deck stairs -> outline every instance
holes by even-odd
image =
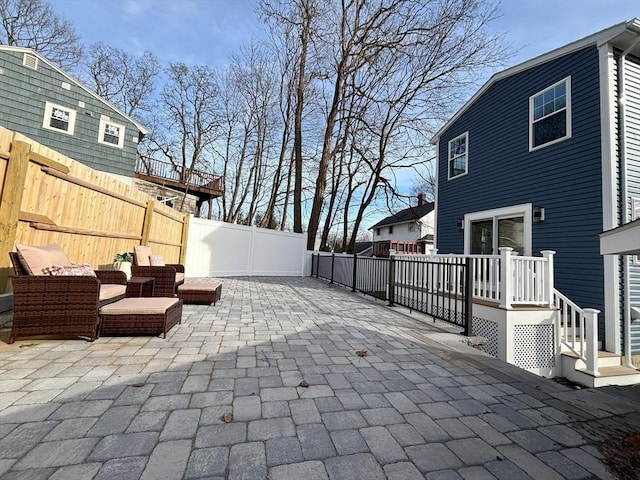
[[[590,387],[599,387],[613,385],[622,386],[640,384],[640,370],[623,365],[622,358],[620,355],[611,352],[603,351],[598,351],[598,375],[594,375],[587,371],[585,363],[574,353],[568,349],[562,350],[561,355],[562,376],[573,382]]]

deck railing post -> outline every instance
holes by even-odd
[[[557,252],[550,250],[542,250],[541,253],[545,259],[544,274],[544,300],[548,307],[553,307],[554,301],[554,254]]]
[[[311,258],[312,262],[311,263],[311,275],[313,278],[314,274],[314,267],[315,255],[312,251]]]
[[[472,259],[468,257],[465,260],[465,268],[463,297],[465,321],[463,334],[466,336],[472,335],[472,311],[473,307],[472,296],[473,281],[472,268]]]
[[[335,257],[335,253],[332,252],[331,261],[331,276],[330,283],[333,284],[334,282],[334,271]]]
[[[395,288],[395,255],[390,253],[389,260],[388,283],[388,306],[394,306]]]
[[[357,272],[357,254],[353,253],[353,262],[352,283],[352,292],[356,292]]]
[[[319,267],[320,259],[320,255],[319,251],[317,255],[316,253],[316,278],[319,278]]]
[[[511,309],[513,298],[513,283],[514,281],[512,271],[513,271],[512,256],[513,247],[499,247],[501,260],[500,267],[501,272],[500,287],[500,307],[506,309]]]
[[[599,376],[598,365],[598,348],[597,344],[598,334],[598,318],[599,310],[588,308],[583,309],[584,315],[586,335],[585,334],[586,348],[586,372],[595,376]]]

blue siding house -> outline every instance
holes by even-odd
[[[439,253],[497,254],[500,247],[511,247],[522,255],[538,255],[543,250],[555,250],[555,288],[581,306],[600,309],[599,337],[605,349],[619,354],[628,339],[634,354],[640,354],[640,323],[635,324],[630,317],[640,302],[640,259],[633,256],[600,255],[599,234],[640,217],[640,18],[614,26],[495,74],[431,139],[437,150],[437,182],[435,242]],[[631,332],[624,334],[624,321],[631,325]]]

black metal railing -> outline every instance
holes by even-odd
[[[312,275],[347,287],[359,292],[387,301],[390,306],[399,305],[424,313],[434,318],[462,327],[465,335],[469,335],[472,314],[471,287],[471,265],[469,259],[459,258],[444,261],[435,261],[423,258],[417,259],[358,257],[357,255],[327,254],[312,254]]]

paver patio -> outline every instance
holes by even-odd
[[[375,301],[311,278],[224,278],[223,299],[215,306],[184,306],[183,323],[173,328],[167,337],[110,337],[91,343],[80,340],[22,340],[7,346],[8,331],[3,331],[0,346],[0,479],[187,479],[206,478],[291,480],[462,479],[525,479],[636,478],[637,458],[623,459],[611,474],[602,461],[608,452],[621,456],[616,449],[628,433],[640,432],[640,404],[600,390],[572,390],[523,371],[472,349],[418,316],[411,317]],[[225,424],[220,416],[232,411],[234,420]],[[357,350],[367,350],[367,356],[356,356]]]

